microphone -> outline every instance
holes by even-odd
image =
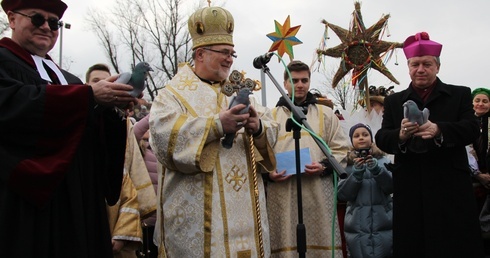
[[[229,106],[229,109],[239,104],[245,104],[246,106],[244,109],[240,110],[239,114],[244,114],[248,112],[249,111],[250,103],[249,94],[250,96],[251,92],[248,88],[243,88],[238,92],[237,96],[233,96]],[[226,133],[223,140],[222,141],[222,146],[227,149],[229,149],[232,147],[235,136],[235,133]]]
[[[274,54],[273,52],[269,52],[265,54],[257,57],[253,60],[253,66],[258,69],[260,69],[264,67],[270,60],[271,58]]]

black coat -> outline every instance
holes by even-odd
[[[106,210],[106,203],[113,204],[118,200],[121,186],[126,142],[126,124],[110,108],[95,107],[91,87],[85,85],[76,77],[66,71],[62,71],[69,85],[48,85],[39,75],[29,60],[30,55],[9,39],[5,38],[0,41],[0,113],[0,257],[17,257],[56,258],[67,257],[86,258],[113,257],[109,227]]]
[[[479,228],[479,223],[466,153],[465,146],[472,143],[479,135],[479,126],[473,110],[471,92],[468,87],[457,86],[445,84],[438,79],[435,86],[425,104],[411,86],[405,90],[387,97],[384,102],[385,106],[382,127],[375,136],[377,146],[384,151],[395,155],[395,162],[393,170],[394,200],[393,226],[394,248],[394,257],[483,257],[483,252]],[[419,154],[410,152],[402,153],[398,145],[399,133],[403,116],[403,103],[408,100],[414,100],[420,109],[426,108],[430,110],[429,120],[437,124],[442,133],[443,139],[441,146],[436,145],[434,139],[426,140],[429,148],[427,153]]]

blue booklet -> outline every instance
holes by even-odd
[[[286,171],[285,175],[296,174],[296,167],[295,150],[291,150],[293,151],[289,151],[276,154],[277,168],[278,173],[282,172],[283,170],[287,170]],[[312,163],[310,153],[310,149],[308,148],[302,148],[304,149],[300,149],[300,161],[301,173],[304,173],[305,166],[306,164],[310,164]]]

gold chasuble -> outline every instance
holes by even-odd
[[[249,138],[242,128],[237,134],[232,149],[222,148],[220,140],[223,135],[218,113],[228,108],[230,98],[221,93],[220,83],[209,84],[200,80],[194,73],[191,67],[187,64],[180,67],[179,71],[167,86],[160,91],[152,106],[150,117],[150,143],[158,160],[166,168],[160,177],[159,202],[157,212],[156,238],[160,246],[160,257],[258,257],[262,251],[266,258],[270,256],[269,228],[267,217],[264,188],[261,175],[257,176],[259,195],[259,207],[255,206],[254,184],[251,166]],[[270,110],[259,105],[252,98],[251,102],[259,114],[262,125],[262,134],[254,138],[255,144],[255,153],[258,171],[270,171],[275,168],[275,159],[272,149],[277,133],[277,125],[272,119]],[[262,240],[262,245],[259,240],[259,233]],[[261,215],[259,219],[257,209]]]
[[[335,213],[334,196],[335,192],[332,175],[324,176],[309,176],[303,174],[301,178],[302,188],[303,222],[306,228],[307,257],[332,257],[332,249],[335,249],[335,258],[342,258],[340,233],[338,219]],[[267,189],[267,206],[270,224],[272,258],[298,257],[296,237],[296,229],[298,222],[297,189],[296,174],[287,180],[282,182],[269,183]],[[333,156],[345,168],[349,143],[348,139],[341,127],[338,119],[334,114],[331,108],[317,104],[308,106],[306,118],[313,131],[327,143]],[[281,123],[278,139],[273,149],[278,153],[295,150],[295,141],[293,137],[293,132],[287,132],[284,125],[291,114],[287,107],[281,106],[272,110],[274,119]],[[327,158],[307,131],[301,129],[300,148],[310,148],[311,162],[319,162]],[[332,236],[332,225],[335,229]],[[332,238],[336,238],[332,246]],[[294,163],[295,159],[290,161]]]

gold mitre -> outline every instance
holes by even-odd
[[[193,50],[202,46],[222,44],[234,46],[233,41],[234,19],[230,12],[223,8],[219,7],[206,7],[196,11],[196,12],[191,15],[188,21],[188,28],[193,41]]]

